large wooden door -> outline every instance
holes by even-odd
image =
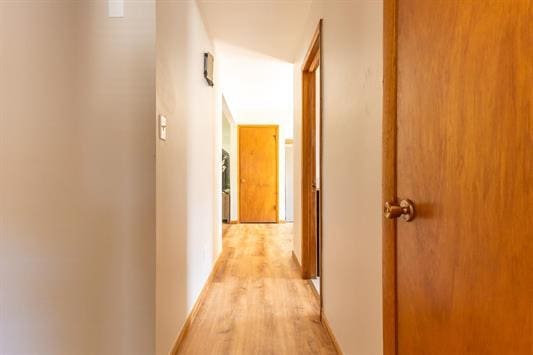
[[[239,186],[239,216],[240,222],[249,223],[278,222],[278,126],[239,126],[239,177],[240,181]]]
[[[386,157],[391,163],[385,169],[385,199],[411,199],[415,203],[416,217],[410,223],[402,220],[384,222],[385,354],[417,355],[458,355],[462,354],[533,355],[533,216],[530,212],[533,201],[532,187],[533,159],[532,85],[533,79],[533,2],[526,0],[399,0],[386,2],[385,19],[385,119]],[[395,188],[390,186],[396,167]]]

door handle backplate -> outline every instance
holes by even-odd
[[[400,217],[407,222],[412,221],[415,217],[415,206],[413,202],[409,199],[401,200],[399,205],[393,202],[387,201],[384,206],[384,214],[385,218],[390,219],[395,219]]]

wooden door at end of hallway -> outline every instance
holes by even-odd
[[[243,223],[274,223],[278,221],[278,126],[239,126],[239,220]]]
[[[533,218],[531,214],[533,159],[532,85],[533,81],[533,2],[526,0],[499,0],[476,1],[454,0],[395,0],[386,4],[386,31],[396,40],[396,46],[384,44],[391,52],[385,56],[385,66],[393,64],[396,47],[396,68],[384,69],[398,86],[385,84],[385,120],[395,132],[391,142],[384,144],[397,150],[389,154],[396,170],[389,177],[396,185],[385,198],[394,200],[411,199],[416,207],[413,221],[386,221],[383,228],[394,231],[385,236],[384,245],[394,246],[395,253],[388,253],[385,246],[384,271],[390,278],[385,278],[385,354],[414,355],[482,354],[487,355],[532,355],[533,350]],[[387,112],[397,117],[388,121]]]

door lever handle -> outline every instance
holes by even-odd
[[[384,214],[385,218],[390,219],[395,219],[400,217],[407,222],[412,221],[415,217],[415,207],[413,202],[409,199],[405,199],[399,202],[401,203],[398,205],[393,202],[387,201],[384,206]]]

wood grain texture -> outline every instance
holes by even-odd
[[[314,186],[316,179],[316,131],[315,104],[316,96],[315,83],[316,77],[315,72],[302,72],[302,96],[303,100],[302,113],[302,178],[302,258],[302,272],[304,278],[311,278],[317,275],[317,251],[316,247],[317,243],[317,208],[316,189]]]
[[[207,294],[179,349],[179,354],[235,354],[337,354],[333,341],[321,322],[319,304],[307,281],[301,278],[298,268],[292,257],[292,224],[267,224],[263,225],[247,224],[227,225],[223,241],[224,247],[218,262],[217,271]]]
[[[394,201],[396,197],[396,121],[397,95],[396,85],[397,73],[397,52],[396,48],[397,32],[397,0],[384,0],[383,59],[384,71],[383,90],[383,127],[382,142],[383,146],[382,167],[383,171],[382,180],[382,191],[383,205],[388,201]],[[390,220],[383,217],[382,230],[382,255],[383,311],[383,349],[384,355],[397,355],[397,345],[396,284],[396,220]]]
[[[320,64],[321,57],[319,53],[321,48],[321,39],[322,25],[323,21],[321,19],[314,33],[309,47],[303,62],[302,71],[305,72],[311,72],[315,71]]]
[[[321,40],[322,20],[320,20],[302,66],[302,186],[302,245],[301,249],[302,273],[304,278],[311,278],[317,276],[318,266],[319,266],[317,245],[319,236],[318,226],[323,225],[318,221],[321,217],[318,207],[317,191],[321,195],[322,189],[316,185],[317,178],[316,173],[316,161],[322,157],[316,155],[316,141],[316,114],[316,105],[317,95],[322,94],[316,92],[316,71],[321,62]]]
[[[278,136],[278,126],[272,125],[262,125],[250,126],[240,125],[238,133],[239,139],[239,219],[240,223],[269,222],[278,222],[278,211]]]
[[[533,97],[532,2],[527,0],[489,1],[439,0],[398,0],[397,190],[400,198],[411,198],[417,206],[417,218],[411,223],[397,222],[398,354],[444,354],[533,355],[533,219],[529,211],[533,198],[532,187],[533,125],[531,121]]]

